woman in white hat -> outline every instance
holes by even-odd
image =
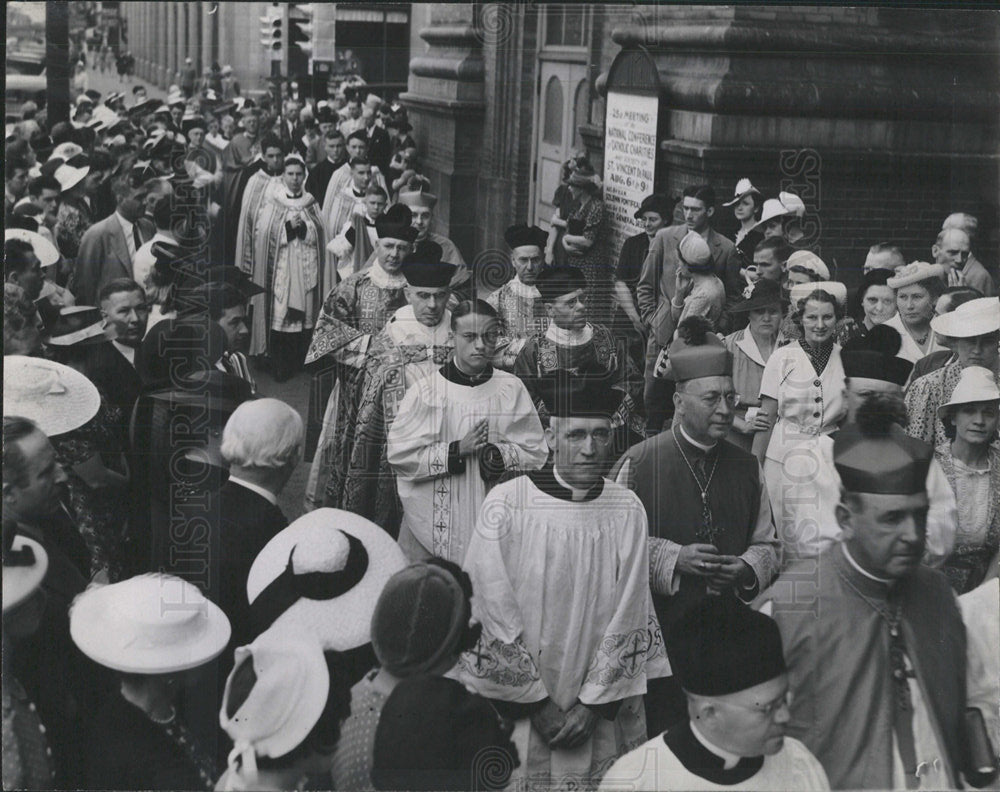
[[[66,473],[66,500],[74,515],[74,524],[85,542],[89,556],[88,576],[103,571],[114,577],[118,568],[118,557],[127,511],[126,493],[128,481],[114,415],[105,407],[98,389],[82,372],[72,366],[37,357],[6,355],[4,361],[4,414],[24,417],[34,421],[51,442],[58,462]],[[77,356],[75,363],[95,342],[104,340],[94,332],[94,322],[99,321],[97,309],[82,307],[65,309],[53,327],[49,343],[55,354],[68,358],[72,349]],[[118,460],[117,470],[111,460]]]
[[[178,701],[189,672],[213,660],[225,649],[230,637],[229,619],[192,584],[170,575],[148,574],[105,586],[92,587],[78,596],[70,610],[70,634],[77,647],[93,661],[118,673],[121,688],[96,713],[90,737],[84,788],[188,790],[212,790],[218,773],[212,754],[202,749],[178,713]]]
[[[734,198],[722,205],[727,207],[732,206],[734,215],[739,225],[733,238],[735,244],[744,261],[744,267],[752,263],[754,250],[759,242],[763,240],[765,234],[757,227],[763,208],[763,197],[761,193],[748,178],[741,178],[736,184]]]
[[[845,374],[836,337],[836,323],[843,315],[846,290],[842,284],[816,284],[819,288],[809,290],[792,313],[801,338],[774,351],[766,362],[760,388],[761,411],[770,429],[755,433],[752,450],[762,465],[773,512],[783,546],[796,548],[807,539],[819,515],[815,494],[817,468],[808,461],[818,459],[818,438],[836,431],[845,411]],[[786,553],[786,563],[793,559]]]
[[[337,652],[325,652],[312,636],[289,633],[273,629],[263,633],[249,645],[236,649],[236,663],[227,680],[220,713],[220,723],[234,744],[228,758],[228,767],[215,786],[220,790],[297,790],[330,788],[330,770],[340,735],[340,727],[351,711],[351,695]]]
[[[884,323],[898,331],[903,340],[898,356],[915,363],[924,356],[947,348],[940,344],[931,327],[931,321],[935,315],[935,304],[946,288],[945,271],[941,265],[917,261],[898,270],[885,284],[895,290],[897,313]]]
[[[937,447],[935,453],[955,493],[958,512],[958,521],[954,549],[941,567],[958,595],[967,593],[983,582],[1000,547],[1000,450],[993,444],[997,439],[1000,420],[1000,394],[991,371],[979,366],[971,366],[962,370],[959,381],[949,400],[937,409],[949,441]]]

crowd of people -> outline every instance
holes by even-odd
[[[251,99],[223,86],[228,67],[198,77],[190,63],[165,100],[81,91],[67,120],[46,119],[31,107],[6,142],[3,497],[3,778],[4,788],[237,789],[942,789],[996,785],[1000,728],[1000,303],[991,273],[976,257],[977,218],[955,212],[911,263],[895,244],[874,243],[851,290],[803,234],[804,201],[788,191],[769,198],[743,177],[723,204],[708,183],[646,197],[633,211],[642,231],[611,251],[599,177],[585,154],[567,161],[548,230],[513,216],[503,238],[511,264],[504,283],[470,269],[455,243],[434,230],[437,198],[421,168],[406,108],[360,89],[318,101]],[[307,415],[267,393],[267,383],[308,382]],[[302,515],[288,518],[278,502],[308,459]]]

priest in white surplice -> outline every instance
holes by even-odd
[[[830,789],[823,766],[801,742],[785,735],[789,721],[789,682],[778,625],[768,616],[750,609],[730,593],[707,597],[692,605],[668,632],[671,666],[687,697],[688,717],[618,760],[601,781],[601,792],[641,790],[699,792],[710,790],[798,790],[803,792]]]
[[[499,712],[516,720],[513,738],[521,759],[518,782],[526,787],[593,788],[616,758],[646,741],[642,696],[648,679],[669,673],[660,627],[655,617],[648,582],[648,535],[645,511],[635,494],[604,477],[612,441],[611,418],[622,397],[605,383],[586,383],[561,376],[554,386],[552,419],[544,434],[553,454],[553,463],[495,487],[484,500],[464,563],[474,584],[474,615],[483,625],[483,635],[474,650],[462,656],[458,672],[464,684],[493,701]]]
[[[404,512],[398,542],[411,561],[437,555],[461,565],[480,506],[489,488],[508,472],[539,469],[549,456],[543,430],[531,398],[521,381],[512,374],[492,369],[490,361],[495,352],[499,330],[497,312],[488,304],[477,299],[460,302],[450,316],[455,346],[452,360],[407,391],[388,436],[388,460],[397,476],[397,488]]]

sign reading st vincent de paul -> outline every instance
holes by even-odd
[[[658,97],[608,92],[606,107],[604,165],[604,194],[606,227],[609,235],[610,250],[619,251],[625,239],[643,230],[633,215],[644,198],[653,192],[654,185],[657,144]]]

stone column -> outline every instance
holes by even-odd
[[[423,171],[431,180],[439,199],[436,210],[436,231],[452,239],[470,264],[475,259],[477,215],[481,213],[478,201],[478,178],[485,109],[482,31],[478,29],[481,5],[468,3],[454,4],[437,3],[430,7],[430,26],[420,31],[420,37],[430,45],[428,53],[411,59],[408,89],[399,99],[408,107],[414,138],[418,141]]]
[[[200,2],[202,16],[201,35],[201,69],[210,68],[217,54],[212,51],[213,32],[221,10],[221,4],[210,2]],[[214,6],[216,10],[213,14],[209,13]]]
[[[166,45],[164,65],[164,89],[173,82],[176,69],[176,35],[177,7],[174,2],[164,3],[165,9],[165,33]]]
[[[200,62],[201,58],[201,42],[199,36],[201,11],[199,2],[185,2],[188,35],[187,36],[185,57],[191,57],[194,66],[200,79],[203,66]]]

